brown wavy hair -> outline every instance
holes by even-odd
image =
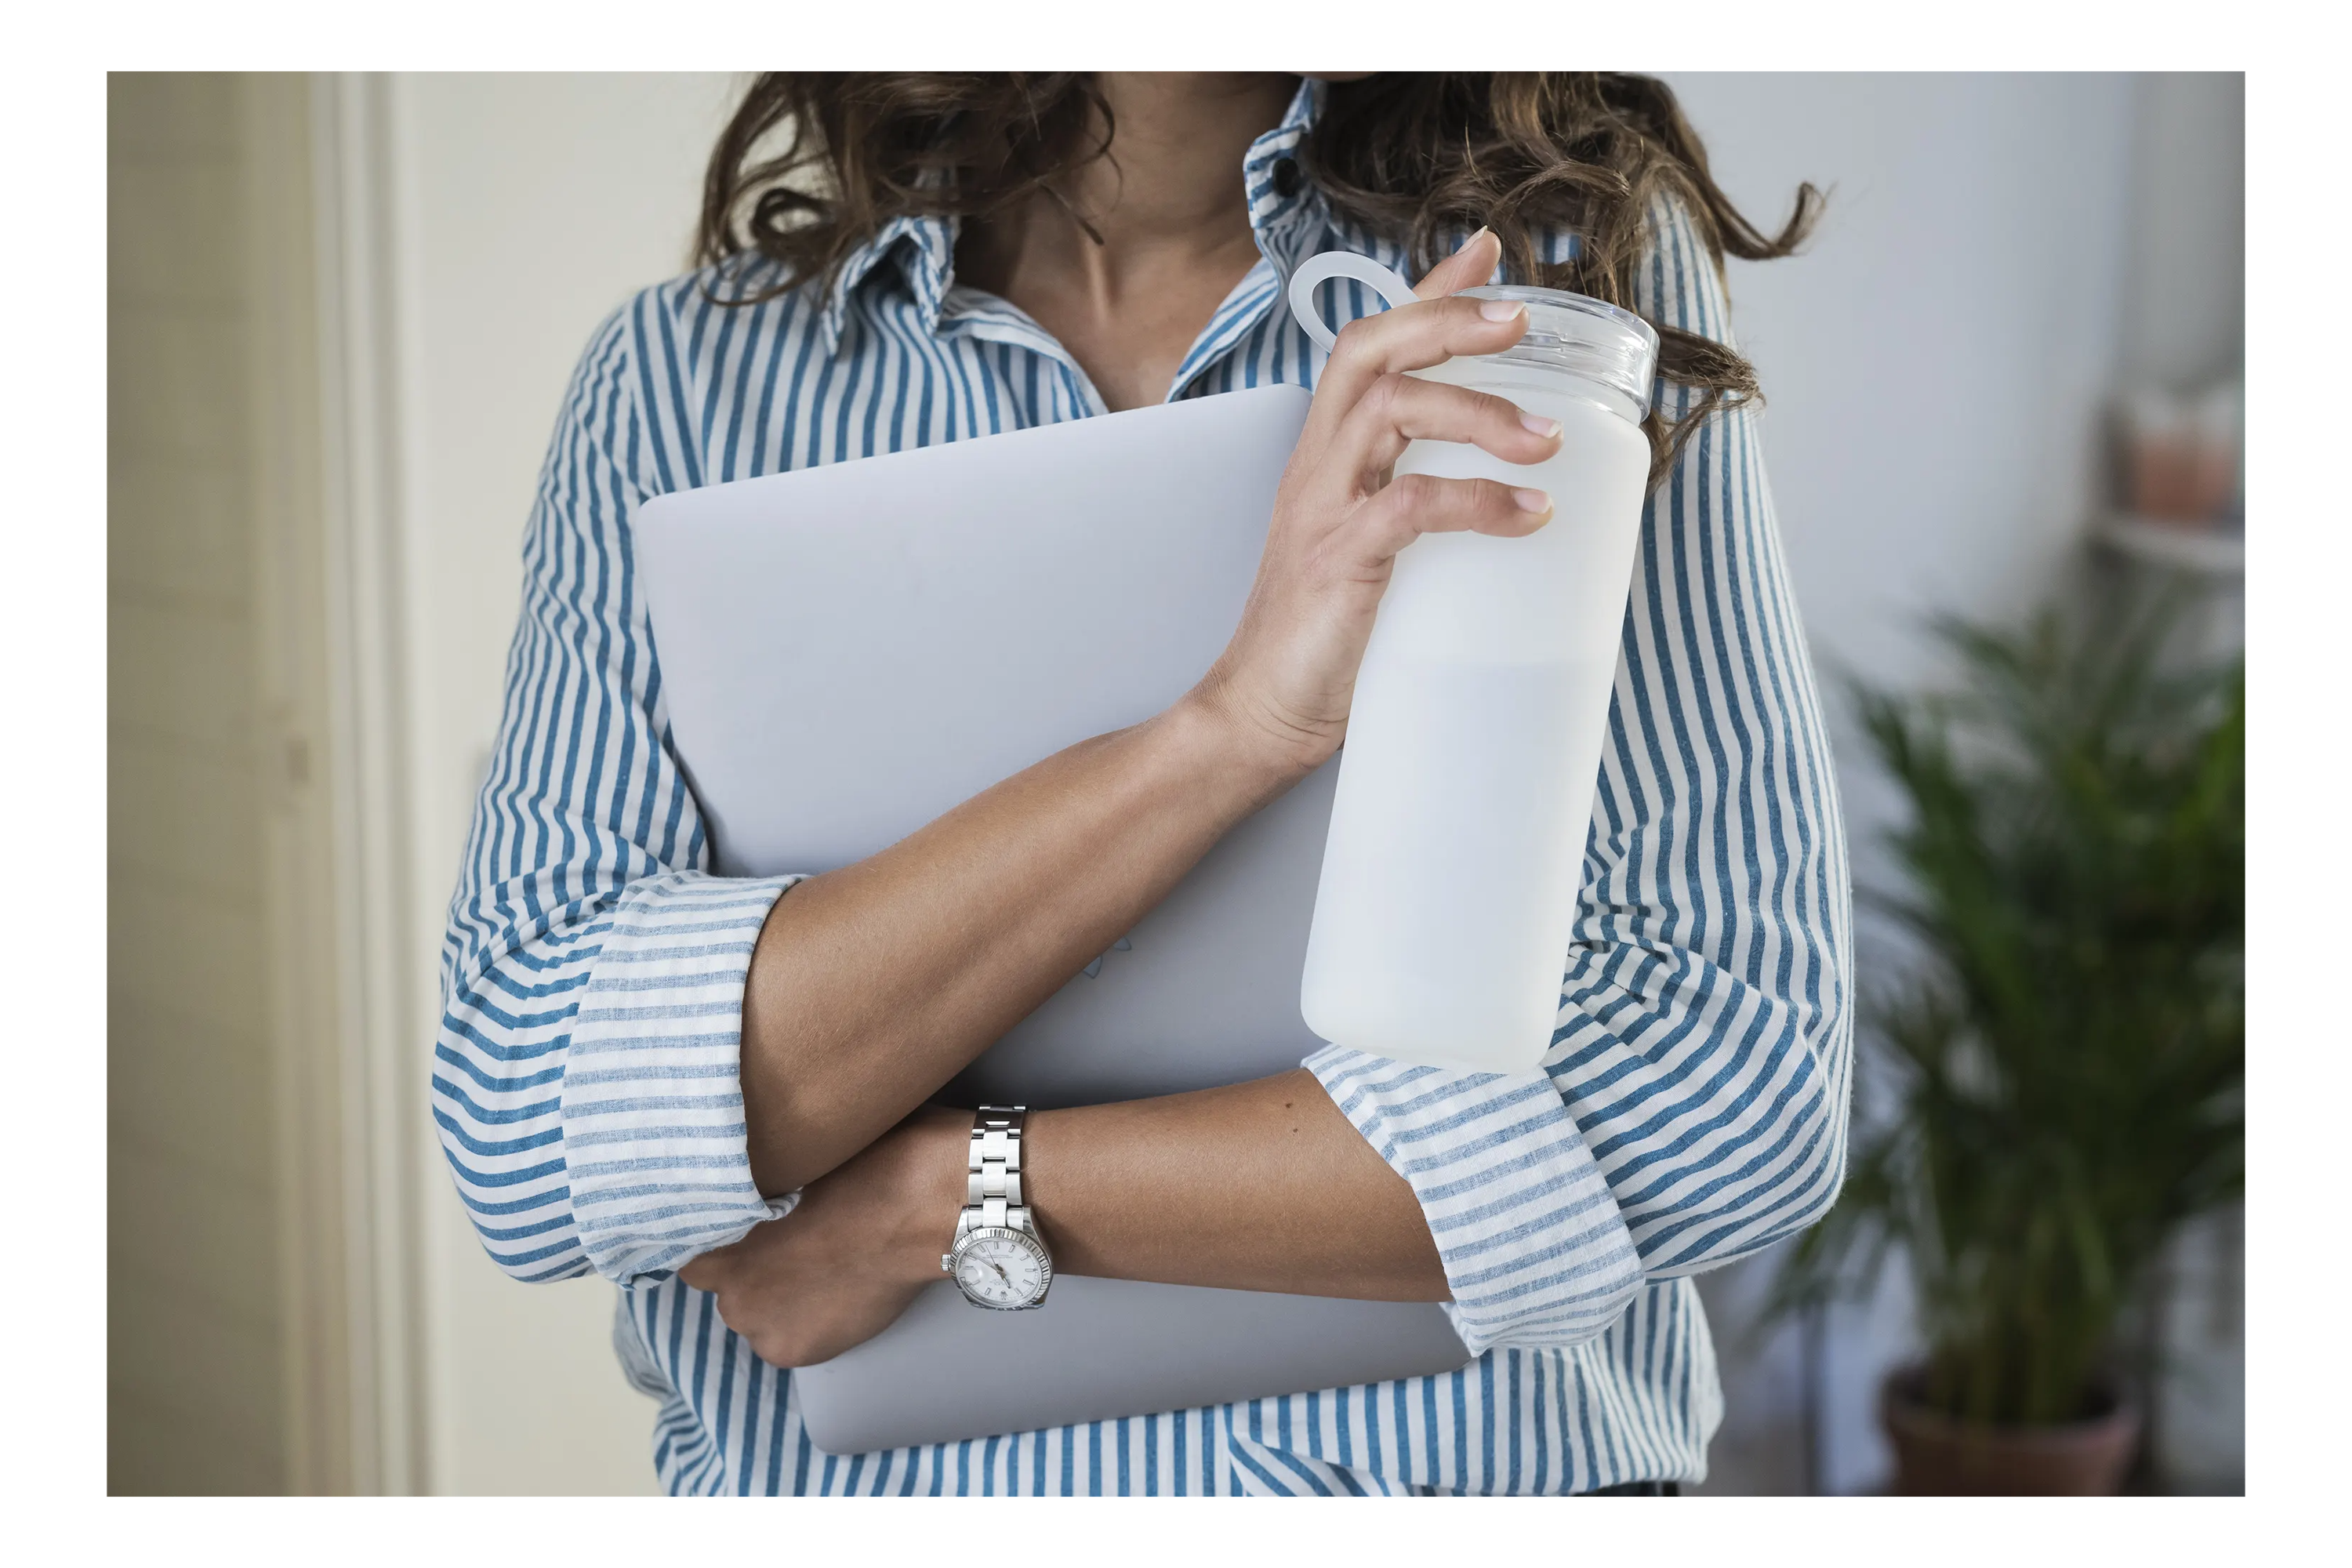
[[[1704,149],[1664,82],[1634,73],[1391,73],[1326,84],[1324,110],[1299,150],[1299,165],[1337,213],[1405,247],[1420,271],[1440,260],[1446,237],[1485,224],[1498,235],[1507,276],[1634,308],[1633,280],[1645,251],[1650,208],[1662,196],[1683,202],[1719,269],[1724,253],[1757,260],[1790,256],[1809,234],[1823,198],[1811,184],[1801,184],[1787,220],[1769,235],[1743,216],[1712,178]],[[759,75],[722,133],[707,168],[697,258],[714,268],[710,295],[725,303],[753,303],[813,279],[829,282],[855,249],[900,215],[992,218],[1043,193],[1093,233],[1055,186],[1058,177],[1112,151],[1116,120],[1089,73],[771,73]],[[1654,410],[1645,423],[1657,483],[1706,416],[1760,398],[1753,365],[1725,343],[1654,321],[1660,338],[1660,376],[1696,393],[1686,415],[1668,426]],[[1548,228],[1577,236],[1574,257],[1558,265],[1540,261],[1537,237]],[[737,264],[759,257],[778,264],[778,280],[758,285]]]

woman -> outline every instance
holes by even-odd
[[[1767,1247],[1824,1211],[1842,1172],[1849,1036],[1847,873],[1826,744],[1754,446],[1751,374],[1729,342],[1718,257],[1785,255],[1811,210],[1768,240],[1729,208],[1664,86],[1631,77],[763,77],[723,135],[707,181],[702,271],[641,293],[597,333],[576,375],[533,511],[502,732],[452,909],[434,1102],[460,1190],[495,1260],[525,1280],[601,1273],[625,1288],[615,1338],[635,1378],[663,1401],[655,1462],[674,1492],[1656,1490],[1701,1477],[1720,1396],[1691,1275]],[[1546,458],[1558,431],[1505,403],[1399,373],[1517,341],[1524,315],[1454,295],[1502,269],[1640,309],[1664,336],[1654,471],[1557,1036],[1541,1073],[1442,1075],[1328,1048],[1292,1073],[1225,1089],[1031,1117],[1025,1180],[1062,1272],[1324,1295],[1444,1302],[1477,1362],[1452,1375],[867,1456],[825,1456],[801,1432],[790,1373],[879,1332],[938,1272],[964,1176],[971,1112],[924,1108],[952,1074],[1135,923],[1222,834],[1333,753],[1390,561],[1423,531],[1528,534],[1550,514],[1540,491],[1484,482],[1385,483],[1407,439],[1471,440],[1512,463]],[[713,877],[700,817],[667,744],[659,668],[630,571],[630,516],[654,493],[1281,379],[1316,389],[1246,611],[1217,666],[1165,713],[1042,761],[869,860],[810,879]],[[1321,369],[1278,300],[1290,268],[1334,246],[1426,269],[1419,303],[1352,324]]]

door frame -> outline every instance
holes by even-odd
[[[409,679],[412,554],[403,521],[398,339],[388,250],[392,188],[383,79],[360,73],[249,74],[240,79],[255,437],[257,653],[268,801],[263,855],[277,1124],[289,1491],[411,1494],[426,1478],[418,1162],[423,1110],[417,1046],[432,1006],[412,876],[415,724]]]

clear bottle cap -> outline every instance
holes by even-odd
[[[1621,395],[1633,404],[1636,420],[1649,410],[1654,382],[1659,341],[1654,328],[1635,313],[1592,298],[1570,292],[1529,286],[1495,285],[1461,290],[1471,297],[1517,301],[1526,305],[1529,318],[1526,331],[1517,343],[1485,358],[1565,370]]]
[[[1638,424],[1651,406],[1659,342],[1653,326],[1630,310],[1577,293],[1529,286],[1490,285],[1460,291],[1473,297],[1518,301],[1527,307],[1529,321],[1524,337],[1507,350],[1481,358],[1559,371],[1578,377],[1606,391],[1617,410]],[[1287,292],[1291,311],[1310,338],[1328,352],[1337,335],[1316,309],[1313,290],[1325,281],[1345,278],[1371,286],[1392,308],[1413,302],[1417,298],[1404,278],[1366,256],[1332,250],[1309,258],[1293,274]]]

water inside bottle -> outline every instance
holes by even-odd
[[[1496,1069],[1532,1065],[1549,1045],[1558,988],[1529,987],[1530,973],[1561,973],[1572,933],[1600,726],[1615,664],[1396,662],[1388,667],[1352,718],[1312,941],[1349,957],[1345,974],[1326,971],[1340,994],[1304,994],[1306,1022],[1319,1035],[1375,1054]]]
[[[1568,391],[1543,371],[1458,359],[1419,374],[1496,393],[1564,425],[1560,451],[1541,465],[1509,465],[1465,444],[1415,441],[1396,470],[1542,486],[1554,496],[1554,520],[1530,537],[1426,534],[1400,553],[1358,679],[1302,984],[1304,1021],[1323,1039],[1401,1060],[1505,1072],[1534,1068],[1549,1048],[1572,931],[1647,474],[1648,444],[1630,421]]]

